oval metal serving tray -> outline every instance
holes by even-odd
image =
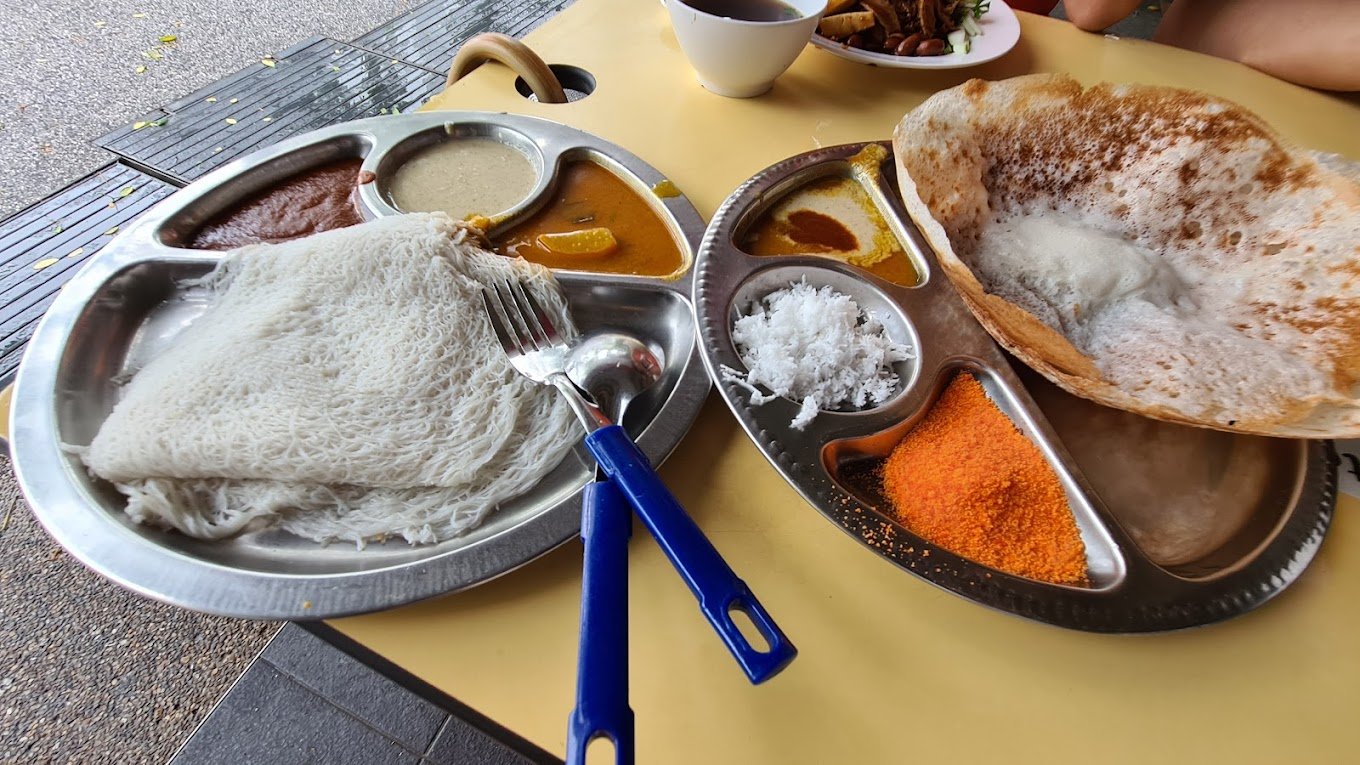
[[[669,456],[698,414],[710,388],[694,337],[690,295],[693,256],[705,226],[685,197],[659,198],[650,190],[665,177],[633,154],[591,135],[545,119],[477,112],[441,112],[365,119],[318,130],[236,160],[172,195],[115,237],[61,292],[33,337],[17,377],[11,428],[16,473],[37,517],[60,544],[89,567],[130,589],[179,606],[230,616],[277,619],[324,618],[379,610],[470,587],[516,568],[553,549],[579,533],[579,490],[593,477],[593,461],[579,446],[548,476],[465,535],[431,546],[410,546],[399,539],[357,550],[347,543],[324,546],[269,529],[211,543],[133,523],[122,513],[123,499],[109,484],[92,478],[78,459],[62,446],[88,444],[119,396],[119,384],[205,311],[207,298],[188,284],[215,267],[222,253],[181,248],[205,221],[248,196],[306,170],[343,159],[363,158],[360,204],[367,219],[395,213],[377,189],[390,166],[440,135],[483,135],[503,140],[528,153],[541,178],[531,198],[497,219],[493,233],[528,216],[545,201],[554,175],[566,161],[589,160],[605,165],[645,198],[670,229],[688,267],[675,279],[557,271],[580,329],[611,328],[631,332],[664,353],[665,367],[660,382],[632,404],[625,425],[655,465]]]
[[[1026,369],[1019,373],[958,296],[900,204],[889,144],[888,158],[866,174],[862,144],[829,147],[785,160],[756,175],[728,198],[707,229],[695,267],[694,298],[704,362],[742,427],[773,465],[819,512],[885,559],[934,584],[988,606],[1063,627],[1104,632],[1138,632],[1176,629],[1214,622],[1257,607],[1293,582],[1314,556],[1329,524],[1335,503],[1336,457],[1329,443],[1243,436],[1168,424],[1109,409],[1072,397]],[[896,522],[876,485],[875,468],[936,399],[953,374],[961,369],[972,373],[1017,427],[1041,449],[1063,485],[1087,551],[1089,586],[1054,585],[997,571],[930,544]],[[744,370],[731,337],[732,322],[765,295],[801,279],[848,294],[883,323],[889,335],[916,348],[916,359],[897,366],[902,383],[895,398],[866,411],[823,411],[801,432],[789,427],[799,404],[783,398],[754,408],[745,389],[718,376],[720,366]],[[761,215],[805,183],[838,174],[862,184],[922,277],[916,285],[903,288],[827,256],[750,256],[739,246]]]

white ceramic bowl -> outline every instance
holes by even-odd
[[[798,17],[785,20],[754,22],[719,16],[695,9],[681,0],[664,0],[680,47],[694,69],[700,83],[705,89],[723,96],[743,98],[761,95],[770,89],[775,79],[789,67],[808,43],[826,7],[826,0],[781,0],[799,13]]]

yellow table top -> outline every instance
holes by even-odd
[[[1295,585],[1256,612],[1208,628],[1154,636],[1105,636],[1064,630],[997,613],[935,588],[870,553],[808,506],[765,461],[715,396],[662,472],[668,484],[801,650],[787,671],[761,687],[750,687],[653,541],[639,525],[630,549],[631,701],[636,718],[639,763],[1014,762],[1353,762],[1360,743],[1360,649],[1360,503],[1346,497],[1318,558]],[[1195,87],[1237,100],[1304,145],[1360,158],[1360,111],[1351,100],[1290,86],[1238,65],[1144,42],[1088,35],[1058,21],[1021,13],[1022,37],[1017,49],[997,62],[956,73],[869,68],[809,47],[767,96],[749,100],[722,99],[701,89],[678,50],[665,13],[654,0],[580,0],[526,39],[548,62],[580,65],[599,80],[594,95],[571,105],[542,105],[519,98],[508,69],[488,64],[431,101],[428,107],[499,110],[548,117],[597,134],[638,154],[673,179],[707,218],[742,181],[775,161],[824,145],[887,138],[903,113],[931,93],[975,76],[993,79],[1039,71],[1069,72],[1084,81],[1134,81]],[[467,592],[393,611],[332,622],[347,635],[552,752],[562,753],[575,684],[581,549],[575,542],[509,575]]]

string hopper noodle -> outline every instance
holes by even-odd
[[[420,545],[448,539],[475,527],[498,503],[525,491],[556,466],[580,437],[573,416],[554,390],[528,381],[511,368],[485,317],[479,290],[491,280],[518,279],[546,306],[556,325],[571,328],[566,305],[548,269],[493,254],[473,245],[467,227],[439,213],[398,216],[275,245],[254,245],[232,251],[199,284],[216,298],[207,312],[181,333],[167,350],[135,373],[90,445],[76,449],[93,474],[112,482],[127,498],[126,513],[135,520],[214,540],[270,525],[321,543],[344,540],[359,544],[393,534]]]

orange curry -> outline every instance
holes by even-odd
[[[494,248],[506,256],[517,256],[556,269],[665,277],[678,276],[684,267],[684,258],[669,228],[649,203],[610,170],[590,160],[569,163],[561,170],[550,201],[530,218],[496,237]]]

